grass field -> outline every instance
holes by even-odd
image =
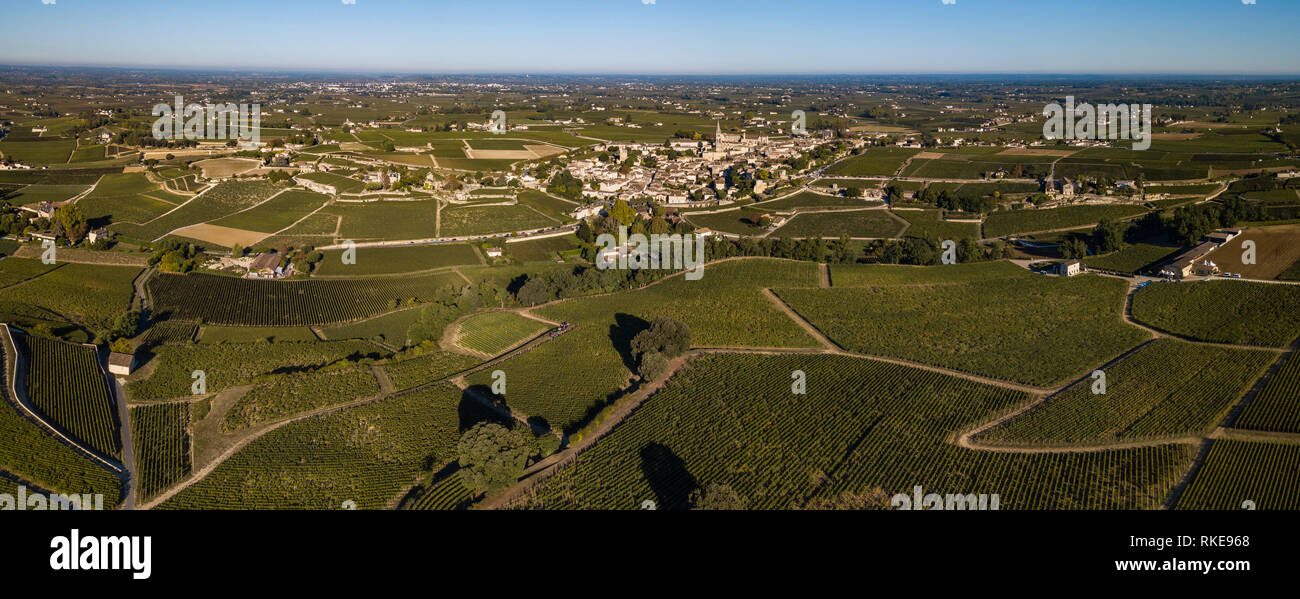
[[[1300,287],[1285,285],[1216,280],[1212,281],[1174,284],[1153,284],[1137,292],[1133,300],[1132,313],[1135,319],[1153,327],[1198,340],[1226,343],[1278,347],[1290,345],[1300,334],[1300,312],[1294,309],[1300,302]]]
[[[510,312],[498,311],[476,315],[460,322],[456,342],[460,347],[489,357],[499,355],[512,347],[536,336],[549,328],[546,324]]]
[[[867,354],[901,358],[1001,379],[1045,386],[1072,380],[1147,338],[1147,334],[1122,322],[1120,311],[1127,286],[1125,281],[1089,276],[1069,279],[994,279],[980,282],[934,285],[816,289],[775,289],[780,297],[842,347]],[[1063,313],[1059,306],[1072,307]]]
[[[927,492],[998,495],[1000,509],[1154,509],[1191,463],[1193,449],[1180,446],[1094,453],[1025,455],[964,450],[950,443],[954,433],[1028,400],[1027,395],[895,365],[838,356],[779,356],[721,355],[701,357],[594,446],[538,484],[522,503],[524,507],[556,509],[638,509],[645,500],[655,501],[659,510],[688,508],[691,491],[710,484],[728,484],[751,509],[889,509],[889,497],[922,486]],[[804,370],[808,382],[807,395],[791,394],[791,371]]]

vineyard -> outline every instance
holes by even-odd
[[[365,366],[353,366],[317,372],[276,376],[270,381],[256,384],[250,391],[237,400],[225,416],[222,425],[225,432],[240,430],[319,408],[373,396],[379,392],[379,386],[369,368]]]
[[[131,410],[132,430],[138,468],[138,492],[140,500],[148,500],[188,476],[191,468],[189,427],[190,423],[190,407],[188,403],[177,402],[157,405],[135,407]]]
[[[399,310],[353,323],[321,329],[320,333],[326,339],[332,340],[347,339],[367,339],[376,341],[395,348],[404,348],[409,342],[408,333],[412,325],[419,321],[423,309],[418,307]]]
[[[1176,334],[1205,341],[1277,347],[1289,346],[1300,334],[1300,312],[1294,308],[1300,304],[1300,286],[1253,283],[1238,281],[1207,281],[1192,283],[1149,285],[1134,295],[1132,310],[1134,318],[1143,323]]]
[[[456,345],[468,350],[490,357],[499,355],[511,348],[538,335],[549,328],[544,324],[511,312],[497,311],[473,316],[459,323],[459,333],[456,339]]]
[[[416,510],[449,510],[464,509],[474,498],[463,484],[460,477],[453,473],[421,492],[409,505],[409,509]]]
[[[167,345],[157,348],[154,360],[158,364],[146,378],[128,383],[127,389],[132,401],[140,402],[189,397],[194,380],[192,374],[196,369],[204,372],[207,393],[215,393],[232,386],[250,383],[256,376],[278,372],[316,369],[346,358],[376,356],[377,348],[369,343],[356,341],[301,343],[202,344]]]
[[[462,398],[461,391],[449,385],[442,385],[291,423],[253,441],[215,469],[210,475],[161,504],[160,509],[339,509],[345,501],[354,501],[359,509],[379,509],[392,506],[422,476],[454,460],[460,433],[478,422],[492,418],[492,413],[475,400]]]
[[[250,326],[306,326],[345,322],[376,315],[412,301],[429,301],[440,288],[450,285],[463,286],[463,280],[453,273],[437,273],[425,275],[397,278],[278,281],[245,279],[211,275],[161,275],[150,278],[148,285],[150,294],[159,313],[170,313],[171,317],[186,320],[200,319],[209,324]]]
[[[1079,205],[1052,209],[1003,211],[995,212],[986,219],[983,230],[986,237],[999,237],[1011,234],[1090,226],[1105,218],[1113,220],[1118,220],[1142,214],[1148,211],[1145,207],[1138,205]]]
[[[997,444],[1036,446],[1167,437],[1205,432],[1216,425],[1276,357],[1272,352],[1228,349],[1204,346],[1164,338],[1151,342],[1106,370],[1105,395],[1093,395],[1093,379],[1089,377],[1027,412],[982,435],[980,441]]]
[[[895,365],[841,356],[801,356],[714,355],[702,357],[573,462],[539,483],[524,503],[528,508],[571,509],[637,509],[644,500],[654,500],[660,509],[684,509],[693,490],[712,483],[731,486],[751,510],[841,506],[882,491],[885,498],[921,485],[927,492],[999,495],[1001,509],[1155,509],[1191,463],[1193,450],[1185,445],[1090,453],[1014,454],[965,450],[950,443],[952,434],[1030,400],[1028,395]],[[792,371],[806,372],[807,395],[791,394]]]
[[[97,350],[92,347],[73,345],[41,337],[27,336],[14,339],[25,347],[29,364],[29,371],[26,376],[27,396],[33,407],[55,426],[102,455],[121,459],[121,438],[116,406],[112,398],[104,375],[100,368]]]
[[[194,323],[171,321],[165,321],[152,324],[144,335],[142,345],[150,347],[172,343],[187,343],[194,340],[198,328]]]
[[[0,393],[0,440],[0,470],[4,470],[49,490],[72,494],[104,494],[104,506],[115,506],[121,499],[121,484],[117,477],[97,462],[67,445],[38,424],[27,417],[14,402],[9,393],[9,376],[13,363],[7,342],[2,349],[5,355],[4,372],[0,374],[4,389]]]
[[[118,223],[111,226],[113,230],[131,238],[143,241],[151,241],[160,238],[177,229],[191,225],[210,222],[252,207],[270,198],[283,189],[283,185],[262,180],[251,180],[239,181],[231,180],[222,182],[192,198],[179,207],[144,224]]]
[[[1143,341],[1149,334],[1123,323],[1119,311],[1126,288],[1125,281],[1086,275],[1069,279],[1013,278],[950,285],[812,289],[779,289],[773,290],[796,311],[843,348],[867,354],[900,358],[997,378],[1038,385],[1048,385],[1069,381]]]
[[[1293,352],[1287,359],[1282,368],[1270,379],[1265,387],[1247,406],[1233,426],[1241,428],[1277,432],[1300,433],[1300,358]]]
[[[1252,501],[1258,510],[1300,510],[1300,495],[1296,491],[1300,486],[1300,445],[1267,443],[1229,440],[1215,440],[1204,464],[1178,501],[1177,509],[1206,510],[1241,510],[1245,501]]]
[[[903,265],[829,265],[833,287],[860,287],[906,285],[932,285],[977,282],[995,279],[1030,280],[1036,275],[1007,261],[991,261],[927,267]]]
[[[141,273],[141,268],[75,263],[68,263],[28,282],[4,289],[5,299],[43,308],[84,323],[90,328],[109,329],[114,319],[129,308],[133,294],[133,280]]]
[[[385,364],[383,370],[397,389],[409,389],[416,386],[442,379],[472,367],[478,363],[477,359],[460,354],[448,352],[437,352],[396,362]]]

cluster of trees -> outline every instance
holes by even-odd
[[[644,380],[649,381],[657,379],[667,371],[670,360],[681,355],[690,348],[691,332],[687,325],[677,320],[666,317],[656,317],[649,328],[638,333],[632,340],[630,346],[632,354],[638,365],[638,371]]]
[[[934,238],[918,237],[908,237],[901,239],[878,240],[869,243],[865,251],[868,257],[880,263],[918,265],[929,266],[942,264],[942,242]],[[965,238],[956,241],[956,262],[961,263],[977,262],[1008,257],[1011,253],[1011,248],[1000,241],[987,248],[973,239]]]
[[[188,273],[198,267],[202,262],[202,249],[195,244],[173,239],[167,239],[155,246],[148,260],[148,265],[157,267],[164,272]]]
[[[552,454],[559,448],[560,438],[549,432],[533,435],[517,427],[510,428],[495,422],[480,422],[463,433],[458,444],[459,475],[464,486],[473,493],[480,494],[501,490],[515,483],[529,464]]]
[[[493,306],[500,305],[503,299],[499,288],[492,282],[486,281],[476,286],[458,286],[448,285],[440,288],[426,305],[421,310],[418,320],[407,329],[407,340],[413,345],[422,345],[435,344],[441,337],[446,326],[461,316],[472,313],[484,306]],[[412,297],[407,303],[414,306],[419,301]],[[389,306],[395,308],[400,307],[395,303]]]
[[[575,177],[566,169],[557,173],[550,181],[547,187],[547,191],[552,194],[572,200],[576,201],[582,199],[583,183]]]

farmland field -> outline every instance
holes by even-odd
[[[504,251],[513,259],[524,262],[554,262],[556,253],[576,249],[578,245],[576,236],[566,235],[505,244]]]
[[[204,478],[163,503],[160,509],[339,509],[345,501],[354,501],[359,509],[379,509],[392,506],[408,488],[414,486],[421,474],[455,460],[460,433],[480,421],[494,419],[492,413],[472,399],[462,399],[460,390],[448,385],[441,385],[292,423],[254,440]]]
[[[1176,246],[1147,243],[1137,243],[1124,248],[1116,252],[1101,256],[1090,256],[1083,259],[1083,263],[1088,267],[1124,273],[1137,273],[1154,266],[1179,252],[1182,248]]]
[[[1145,339],[1147,334],[1122,322],[1120,315],[1126,284],[1119,280],[1090,276],[1067,279],[997,279],[962,284],[818,289],[775,289],[776,293],[796,311],[842,347],[867,354],[902,358],[996,378],[1040,385],[1065,382],[1114,357]],[[1061,312],[1059,306],[1072,306],[1069,312]]]
[[[317,269],[313,274],[320,276],[369,275],[402,273],[436,269],[462,265],[478,265],[482,263],[476,250],[468,244],[438,244],[383,248],[356,248],[355,253],[355,264],[343,264],[341,250],[324,251],[325,258],[317,264]]]
[[[285,187],[279,184],[259,180],[231,181],[223,182],[194,197],[181,206],[163,216],[139,225],[124,223],[114,224],[113,229],[126,236],[143,241],[152,241],[160,238],[175,230],[188,226],[212,221],[252,207],[270,198]]]
[[[1229,241],[1206,257],[1215,262],[1224,271],[1239,274],[1246,278],[1269,280],[1277,278],[1288,270],[1290,266],[1300,260],[1300,224],[1263,227],[1253,227],[1245,230],[1243,234]],[[1255,258],[1253,264],[1244,264],[1245,251],[1243,245],[1247,241],[1255,242]]]
[[[519,315],[512,312],[496,311],[473,316],[459,323],[459,329],[455,343],[462,348],[490,357],[503,353],[508,349],[541,333],[550,327],[542,323]]]
[[[986,220],[984,226],[984,236],[989,237],[999,237],[1012,234],[1090,226],[1105,218],[1116,220],[1134,216],[1147,212],[1147,208],[1136,205],[1080,205],[1053,209],[1033,210],[1000,211],[992,213]]]
[[[251,383],[255,377],[270,373],[322,367],[346,358],[375,355],[379,349],[368,343],[357,341],[302,343],[199,344],[164,345],[156,348],[154,360],[157,364],[150,373],[143,368],[126,388],[131,400],[137,402],[191,397],[194,370],[202,370],[205,375],[206,391],[211,394],[233,386]],[[257,356],[257,360],[247,360],[247,356]]]
[[[972,222],[951,222],[944,220],[940,211],[934,210],[896,210],[891,213],[911,223],[904,233],[908,237],[926,237],[944,240],[975,239],[980,238],[980,224]]]
[[[902,148],[880,147],[868,148],[864,154],[850,157],[826,169],[827,175],[856,177],[873,176],[892,176],[910,158],[918,154],[919,150]]]
[[[552,428],[572,431],[611,398],[616,397],[633,377],[629,345],[631,338],[659,315],[679,319],[691,329],[693,346],[815,347],[816,342],[764,297],[761,286],[816,286],[818,269],[812,263],[762,259],[749,259],[709,265],[700,281],[687,281],[679,276],[638,291],[572,300],[538,309],[537,314],[552,321],[573,323],[574,329],[525,353],[510,358],[498,366],[508,377],[505,404],[519,412],[546,420]],[[491,385],[491,372],[484,371],[467,378],[471,385]]]
[[[437,237],[437,202],[431,200],[419,201],[383,201],[360,203],[336,202],[324,211],[342,218],[338,236],[344,239],[369,240],[419,239]]]
[[[113,320],[129,308],[133,293],[132,282],[141,271],[139,268],[72,263],[67,263],[39,277],[5,289],[5,299],[16,301],[47,309],[83,323],[92,328],[109,328]]]
[[[46,265],[39,260],[8,257],[0,261],[0,288],[7,287],[42,275],[62,266],[58,264]]]
[[[121,459],[121,439],[116,406],[110,394],[95,348],[67,343],[29,335],[15,340],[23,345],[28,358],[29,371],[26,375],[26,394],[33,407],[55,426],[103,456]]]
[[[1224,440],[1215,440],[1204,464],[1180,498],[1176,509],[1213,510],[1241,510],[1245,501],[1252,501],[1258,510],[1300,510],[1300,496],[1294,492],[1300,485],[1300,445]]]
[[[408,344],[408,331],[420,318],[423,308],[415,307],[391,312],[352,323],[319,329],[323,338],[331,340],[352,339],[363,339],[376,341],[391,347],[400,349]]]
[[[139,477],[139,498],[146,501],[178,482],[190,473],[191,466],[190,437],[190,404],[178,402],[164,404],[134,407],[130,413]]]
[[[985,433],[980,440],[997,444],[1035,446],[1169,437],[1206,432],[1217,424],[1275,358],[1274,352],[1210,347],[1165,338],[1153,341],[1105,370],[1106,386],[1104,394],[1094,394],[1092,377],[1086,378],[1040,405]]]
[[[865,287],[899,285],[935,285],[947,283],[964,283],[1000,279],[1028,280],[1034,276],[1026,270],[1006,261],[991,261],[927,267],[906,265],[851,265],[839,264],[829,265],[833,287]]]
[[[854,238],[887,238],[899,236],[907,222],[893,216],[889,211],[871,209],[842,212],[801,213],[791,218],[788,222],[770,234],[773,237],[813,237],[834,238],[846,234]]]
[[[258,383],[247,393],[238,399],[227,413],[222,424],[225,431],[229,432],[256,426],[296,414],[319,408],[374,396],[379,392],[379,386],[369,368],[365,366],[350,366],[342,368],[309,373],[279,375],[268,381]]]
[[[440,236],[445,237],[492,234],[544,228],[559,225],[558,221],[539,212],[524,204],[508,206],[483,206],[449,207],[442,210]]]
[[[1133,300],[1132,312],[1135,319],[1146,324],[1169,332],[1199,340],[1226,343],[1278,347],[1290,345],[1300,334],[1300,312],[1294,309],[1300,302],[1300,287],[1283,285],[1218,280],[1173,284],[1155,284],[1138,291]]]
[[[302,326],[340,323],[376,315],[396,307],[395,303],[412,299],[427,301],[442,287],[449,285],[463,286],[464,281],[453,273],[435,273],[401,278],[274,281],[242,279],[211,275],[160,275],[149,278],[148,287],[158,312],[183,320],[202,319],[206,323],[252,326]],[[205,298],[197,302],[192,298]]]
[[[0,444],[0,469],[18,476],[45,489],[72,494],[104,494],[104,506],[116,506],[120,500],[122,489],[118,477],[90,458],[73,449],[26,416],[14,402],[8,391],[10,373],[7,368],[0,375],[4,390],[0,392],[0,436],[6,441]],[[0,343],[6,356],[6,365],[11,364],[13,347],[6,343]]]
[[[288,227],[329,201],[329,196],[308,191],[290,190],[276,196],[268,202],[213,222],[212,224],[237,229],[241,229],[266,233],[274,233]]]
[[[479,363],[478,359],[452,352],[436,352],[384,364],[383,369],[396,389],[403,390],[445,378],[468,369]]]
[[[1154,509],[1190,463],[1192,451],[1184,446],[1103,452],[1023,455],[964,450],[948,442],[951,434],[1028,400],[1024,394],[894,365],[840,356],[780,356],[718,355],[698,358],[689,369],[680,373],[607,436],[540,484],[525,498],[524,507],[558,509],[637,509],[645,499],[655,501],[660,509],[685,509],[692,490],[710,484],[730,485],[750,509],[843,508],[879,493],[873,508],[887,509],[890,495],[909,492],[917,485],[936,493],[998,494],[1001,509]],[[807,395],[790,394],[791,371],[806,371]]]
[[[1272,377],[1261,391],[1246,407],[1234,425],[1240,428],[1278,432],[1300,433],[1300,358],[1300,354],[1292,353],[1286,359],[1280,370]]]
[[[873,201],[869,202],[863,199],[828,195],[804,191],[783,198],[761,202],[754,204],[754,208],[758,209],[778,211],[785,211],[797,208],[865,207],[882,205],[880,201]]]

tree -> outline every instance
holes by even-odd
[[[56,210],[55,219],[60,224],[65,235],[71,244],[77,244],[89,231],[89,226],[80,208],[75,205],[69,204],[61,207]]]
[[[1103,218],[1096,226],[1092,235],[1092,244],[1097,254],[1105,254],[1119,250],[1123,242],[1123,236],[1126,225]]]
[[[666,317],[656,317],[649,328],[637,334],[631,342],[631,348],[634,355],[639,356],[648,352],[657,352],[670,359],[678,356],[685,352],[690,346],[691,331],[687,325],[674,319]]]
[[[669,365],[669,361],[662,353],[655,351],[645,352],[641,357],[638,370],[645,381],[654,381],[667,372]]]
[[[550,294],[549,289],[545,282],[539,277],[534,276],[529,278],[516,294],[518,301],[523,304],[529,306],[534,306],[545,302],[550,299]]]
[[[525,469],[530,452],[528,440],[523,436],[499,424],[491,422],[481,422],[462,434],[458,446],[460,476],[465,487],[474,493],[484,493],[500,489],[516,482]]]
[[[705,487],[694,490],[690,496],[691,509],[696,510],[721,511],[735,511],[745,509],[746,501],[727,484],[711,483]]]
[[[635,220],[637,215],[635,210],[625,200],[619,199],[610,210],[609,213],[621,226],[631,226]]]
[[[132,310],[121,314],[116,320],[111,331],[111,335],[114,339],[134,337],[138,333],[141,314],[139,311]]]

